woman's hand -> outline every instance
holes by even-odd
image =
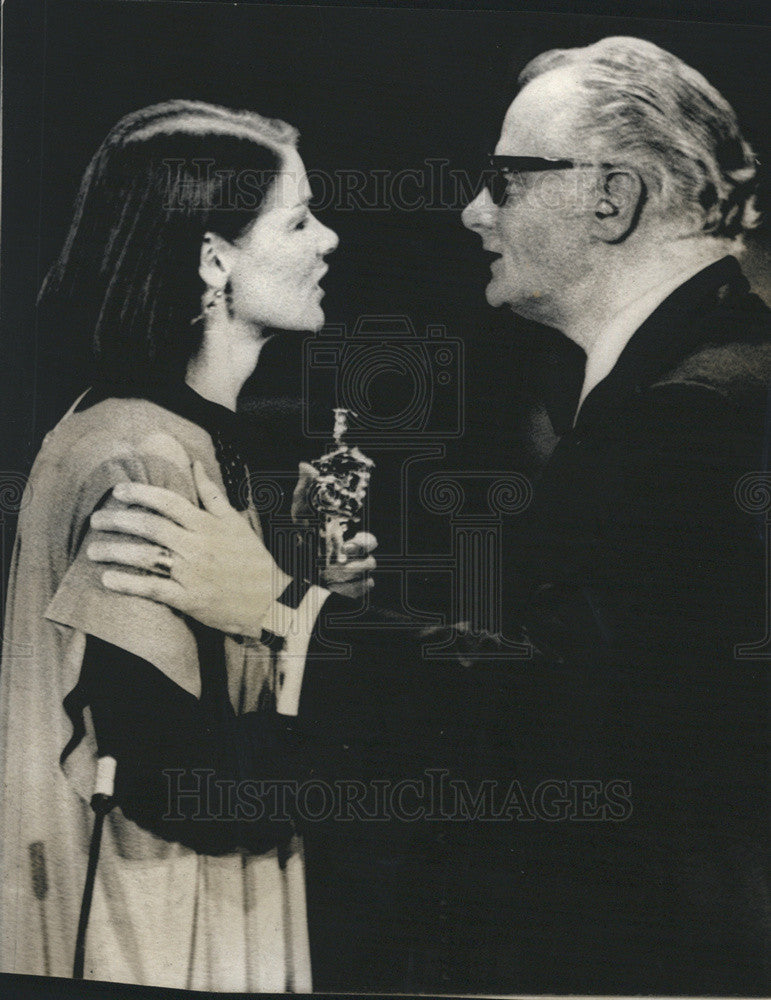
[[[209,626],[226,633],[259,636],[267,609],[289,584],[290,578],[279,568],[258,536],[206,475],[199,461],[192,469],[203,510],[172,491],[141,483],[123,482],[114,488],[112,496],[126,505],[96,511],[91,518],[91,527],[100,532],[114,532],[130,538],[93,538],[86,555],[95,562],[144,569],[150,573],[138,574],[110,568],[102,575],[102,583],[107,589],[151,599],[169,606]]]
[[[320,584],[331,591],[353,599],[359,599],[375,585],[370,573],[376,569],[376,560],[371,554],[378,545],[376,537],[369,532],[359,532],[334,553],[334,562],[320,574]],[[293,493],[291,509],[291,516],[294,523],[306,527],[319,521],[309,499],[311,487],[320,474],[315,467],[305,462],[300,462],[298,482]]]
[[[367,532],[360,532],[343,544],[341,554],[345,557],[345,561],[334,563],[321,572],[320,584],[330,590],[350,598],[359,599],[375,585],[370,573],[376,568],[376,560],[371,554],[378,545],[375,536]]]
[[[307,527],[317,522],[318,517],[310,502],[310,489],[319,475],[318,469],[306,462],[300,462],[298,467],[299,475],[297,484],[293,492],[291,507],[291,516],[293,523]]]

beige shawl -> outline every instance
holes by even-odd
[[[194,502],[191,462],[200,459],[209,477],[222,484],[210,436],[194,424],[142,399],[108,399],[80,413],[70,413],[47,437],[33,468],[22,506],[9,584],[0,690],[0,764],[3,781],[0,820],[0,941],[3,971],[71,977],[77,924],[93,818],[89,805],[95,776],[96,746],[89,719],[85,738],[61,768],[58,759],[73,730],[61,703],[77,682],[88,633],[149,660],[188,693],[201,694],[196,641],[183,615],[149,600],[108,592],[100,585],[101,570],[85,557],[90,515],[119,481],[134,480],[172,489]],[[275,850],[259,856],[241,852],[214,858],[163,840],[131,822],[116,807],[106,819],[87,940],[85,975],[93,979],[184,988],[237,991],[306,991],[311,989],[301,845],[297,840],[285,870],[280,869]],[[269,652],[257,642],[224,637],[230,697],[237,712],[255,710],[262,686],[270,683]],[[251,509],[244,514],[259,533],[259,520]]]

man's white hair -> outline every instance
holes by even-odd
[[[658,191],[667,210],[693,216],[702,232],[733,240],[761,221],[754,202],[758,164],[752,149],[742,135],[733,108],[701,74],[655,44],[632,37],[609,37],[587,47],[551,50],[533,59],[519,75],[520,88],[550,70],[569,65],[577,70],[585,98],[577,113],[576,125],[580,136],[596,147],[599,157],[605,162],[623,161],[638,168],[646,184]]]

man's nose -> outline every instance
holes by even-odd
[[[493,226],[498,207],[494,203],[487,187],[483,187],[474,199],[466,206],[461,215],[461,219],[465,227],[474,231],[480,231]]]

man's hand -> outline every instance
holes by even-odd
[[[114,532],[129,538],[96,538],[88,545],[87,556],[94,561],[150,571],[148,576],[109,568],[101,578],[107,589],[151,599],[169,606],[209,626],[227,633],[259,637],[266,610],[288,585],[290,578],[279,568],[258,536],[206,475],[199,461],[192,469],[203,510],[172,491],[140,483],[124,482],[113,489],[113,497],[127,505],[94,512],[90,526],[100,532]]]
[[[470,623],[464,621],[448,626],[433,626],[422,629],[418,637],[423,640],[431,640],[437,644],[437,648],[446,649],[448,658],[454,658],[464,667],[471,667],[479,660],[489,659],[501,653],[502,645],[499,637],[487,631],[472,632]]]

